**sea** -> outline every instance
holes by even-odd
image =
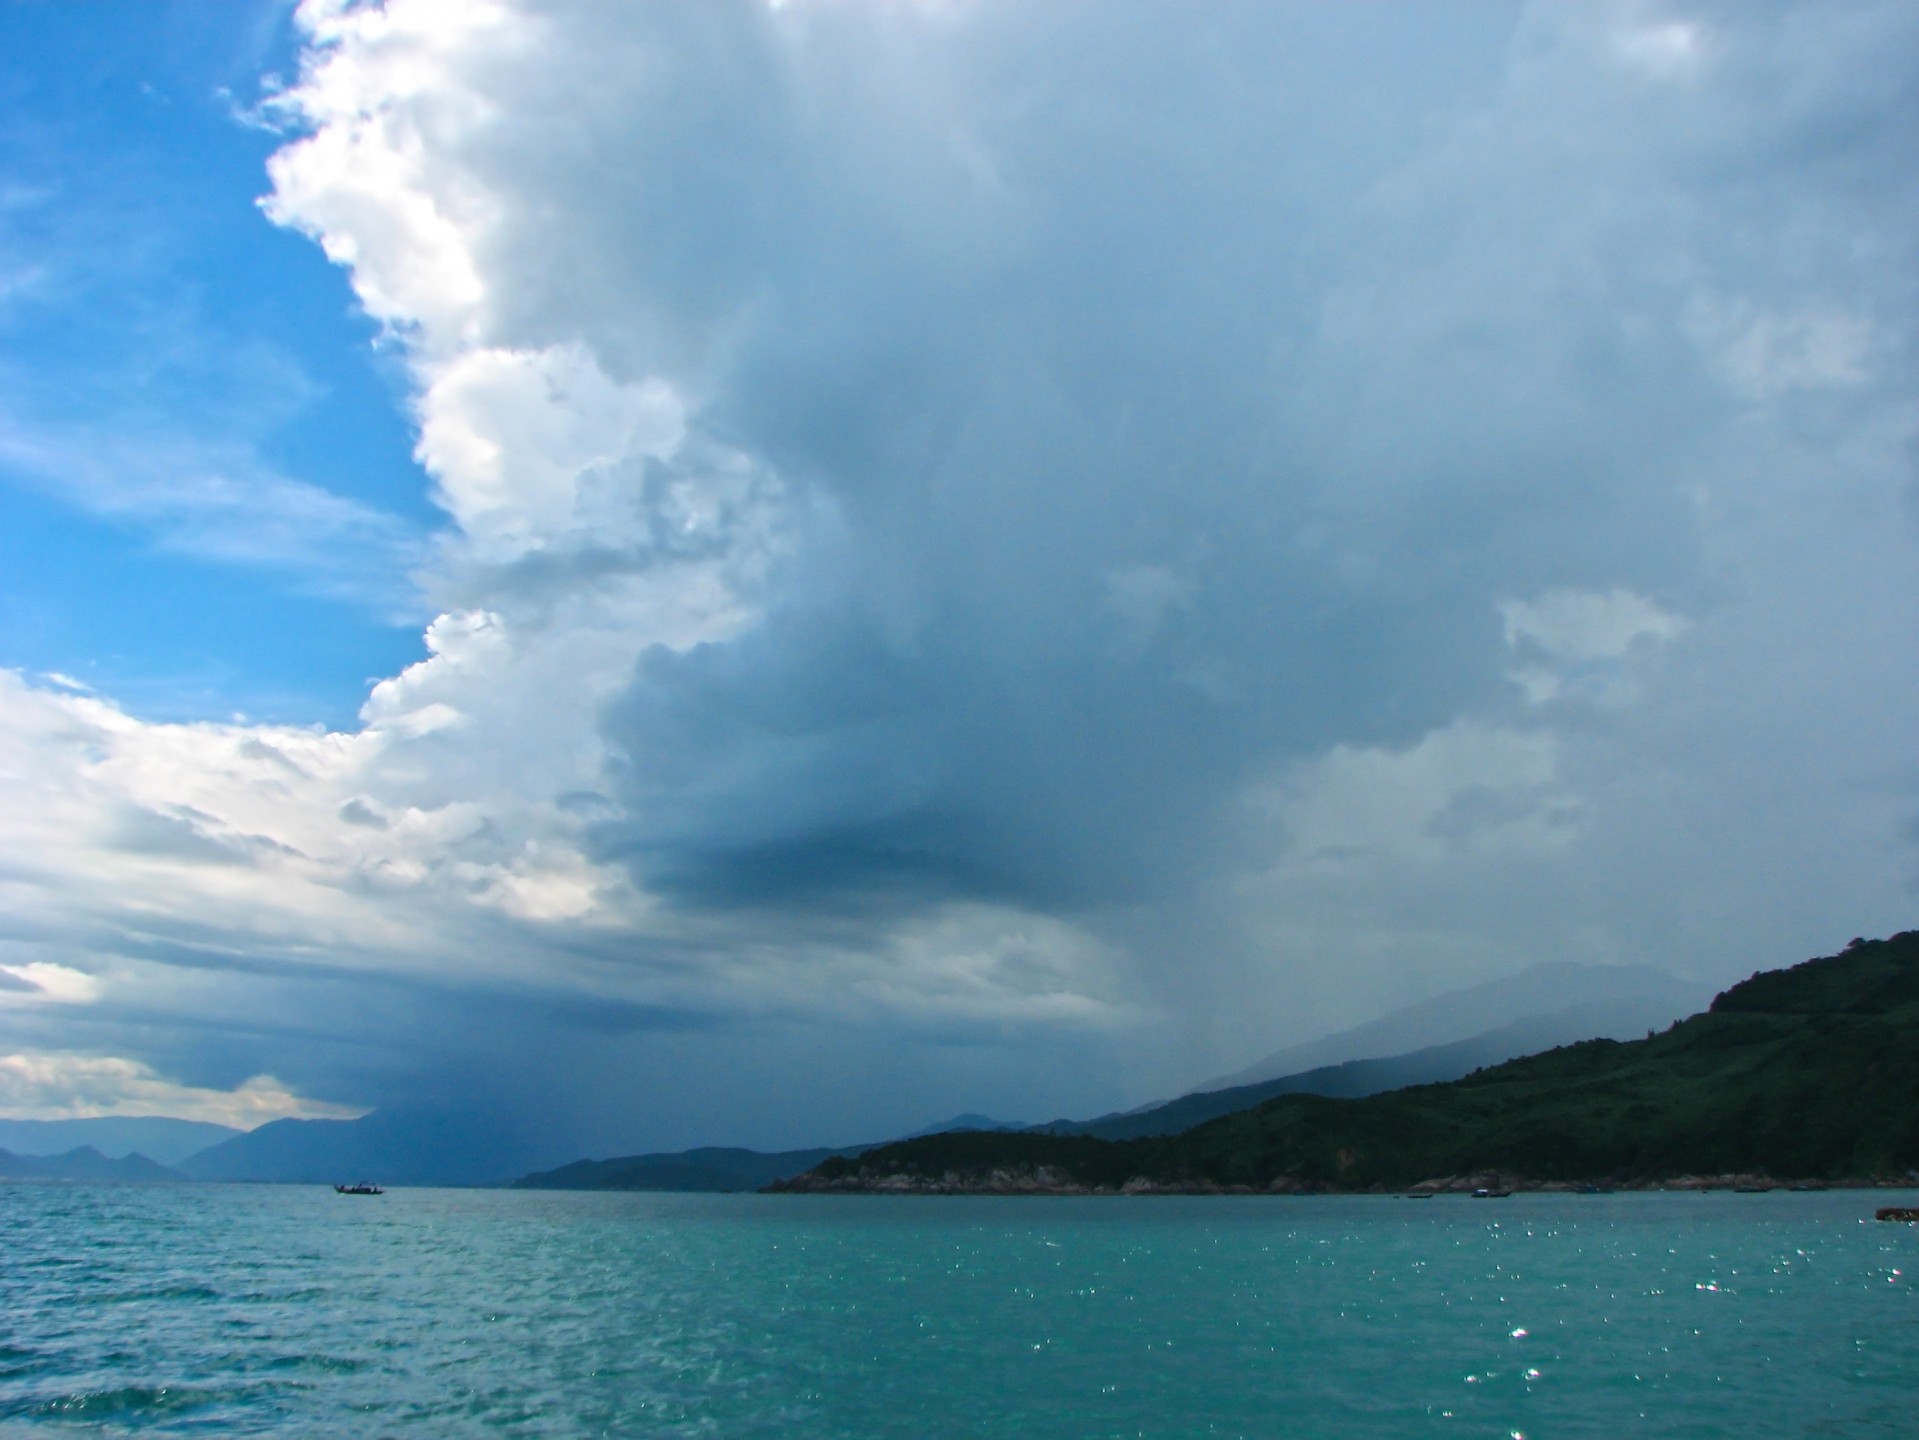
[[[0,1185],[0,1435],[932,1437],[1848,1437],[1919,1436],[1919,1227],[1873,1220],[1878,1205],[1919,1204],[1919,1192],[1519,1194],[1506,1199],[736,1196],[403,1189],[354,1198],[321,1187]]]

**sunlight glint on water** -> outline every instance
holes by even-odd
[[[1898,1194],[1518,1196],[1510,1200],[1274,1199],[1013,1200],[681,1196],[401,1190],[362,1200],[293,1187],[102,1188],[0,1185],[0,1434],[203,1434],[1016,1436],[1716,1436],[1725,1434],[1907,1436],[1919,1391],[1919,1228],[1872,1223],[1875,1205],[1912,1202]]]

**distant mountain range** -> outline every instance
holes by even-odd
[[[217,1143],[246,1133],[238,1129],[213,1123],[172,1118],[107,1116],[75,1119],[43,1120],[0,1119],[0,1148],[19,1156],[56,1156],[87,1146],[113,1160],[137,1153],[163,1166],[173,1166]]]
[[[600,1161],[583,1160],[549,1171],[524,1176],[512,1182],[515,1189],[739,1192],[757,1190],[777,1180],[807,1171],[834,1155],[858,1155],[868,1146],[841,1150],[817,1148],[782,1152],[763,1152],[731,1147],[704,1147],[681,1152],[645,1154]]]
[[[0,1148],[0,1180],[27,1180],[99,1183],[145,1183],[183,1180],[181,1175],[139,1154],[110,1158],[91,1146],[81,1146],[63,1154],[52,1156],[22,1156]]]
[[[468,1112],[420,1108],[377,1111],[355,1120],[279,1120],[221,1142],[183,1161],[178,1168],[188,1177],[201,1180],[294,1183],[329,1183],[366,1179],[394,1185],[503,1185],[552,1152],[550,1147]]]
[[[356,1120],[280,1120],[250,1131],[163,1117],[115,1117],[54,1121],[0,1121],[0,1150],[10,1151],[23,1175],[27,1160],[69,1157],[84,1145],[106,1160],[141,1159],[160,1172],[99,1173],[96,1177],[316,1184],[363,1178],[399,1185],[518,1185],[528,1188],[750,1190],[813,1168],[829,1158],[859,1156],[873,1144],[764,1152],[722,1146],[576,1162],[553,1169],[536,1169],[557,1159],[540,1137],[509,1133],[484,1117],[438,1109],[380,1110]],[[968,1113],[915,1133],[921,1136],[959,1131],[1037,1131],[1119,1140],[1172,1134],[1286,1093],[1356,1097],[1463,1076],[1479,1068],[1574,1040],[1644,1033],[1704,1003],[1706,992],[1649,967],[1541,965],[1508,978],[1420,1003],[1346,1032],[1284,1051],[1171,1102],[1093,1118],[1023,1125]]]
[[[1117,1140],[1174,1134],[1287,1093],[1356,1098],[1410,1086],[1452,1080],[1518,1056],[1586,1039],[1640,1034],[1667,1025],[1710,1000],[1710,992],[1651,968],[1541,964],[1506,980],[1442,996],[1312,1044],[1279,1052],[1239,1075],[1259,1074],[1278,1061],[1339,1057],[1299,1073],[1204,1089],[1169,1102],[1083,1121],[1059,1120],[1036,1125],[1008,1123],[970,1112],[916,1133],[911,1139],[962,1131],[1037,1132]],[[829,1158],[850,1159],[877,1147],[864,1145],[770,1153],[735,1149],[646,1154],[601,1161],[585,1161],[518,1179],[516,1187],[555,1189],[751,1190],[816,1167]],[[1407,1053],[1355,1059],[1382,1044],[1439,1037],[1439,1041]],[[1511,1016],[1518,1016],[1490,1030],[1458,1036],[1475,1015]],[[1546,1004],[1542,1013],[1525,1013],[1527,1004]]]
[[[1195,1087],[1201,1093],[1248,1086],[1358,1060],[1403,1056],[1469,1040],[1479,1041],[1487,1064],[1586,1038],[1630,1039],[1664,1027],[1707,1006],[1714,990],[1649,966],[1548,963],[1407,1006],[1361,1026],[1283,1049],[1246,1068]],[[1514,1046],[1502,1054],[1493,1053],[1503,1044]]]
[[[1447,1082],[1517,1057],[1592,1038],[1611,1038],[1558,1016],[1537,1017],[1449,1044],[1432,1046],[1403,1055],[1345,1062],[1257,1083],[1195,1093],[1149,1109],[1080,1122],[1061,1122],[1024,1128],[1114,1140],[1176,1134],[1208,1120],[1249,1109],[1279,1095],[1306,1094],[1337,1098],[1360,1098],[1410,1086]]]
[[[920,1191],[942,1193],[1079,1193],[1109,1191],[1325,1191],[1551,1183],[1636,1184],[1692,1175],[1824,1181],[1903,1176],[1919,1166],[1919,930],[1751,978],[1716,997],[1708,1011],[1637,1041],[1587,1040],[1491,1067],[1447,1083],[1418,1085],[1354,1099],[1286,1093],[1171,1135],[1112,1140],[1086,1134],[964,1132],[904,1141],[848,1157],[832,1157],[778,1189],[809,1191]]]

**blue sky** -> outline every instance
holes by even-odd
[[[696,1143],[790,1144],[893,1133],[963,1109],[1027,1119],[1134,1105],[1400,1004],[1551,961],[1652,964],[1708,985],[1909,926],[1919,875],[1914,433],[1919,15],[1906,0],[1830,7],[1675,0],[1403,5],[620,0],[6,7],[0,259],[0,1113],[167,1112],[233,1120],[454,1103],[585,1153]]]
[[[365,594],[356,556],[315,553],[290,568],[281,542],[247,540],[248,515],[194,516],[158,499],[173,466],[279,475],[353,500],[390,521],[393,538],[413,541],[436,521],[410,453],[402,377],[375,349],[376,328],[359,312],[343,275],[307,242],[261,221],[265,159],[283,138],[238,118],[261,99],[263,77],[289,74],[297,53],[289,6],[276,4],[78,6],[28,2],[0,10],[0,42],[8,58],[0,103],[9,144],[0,248],[8,274],[0,322],[0,375],[10,430],[45,455],[45,468],[7,456],[0,547],[0,664],[67,674],[122,697],[145,714],[183,718],[245,712],[271,719],[349,721],[371,680],[418,656],[419,609],[399,574]],[[126,447],[148,453],[163,473],[131,482],[150,493],[111,504],[79,496],[60,466],[97,464]]]

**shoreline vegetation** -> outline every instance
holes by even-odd
[[[1908,931],[1782,970],[1758,973],[1716,997],[1709,1009],[1638,1041],[1591,1040],[1492,1066],[1452,1082],[1415,1086],[1357,1099],[1289,1094],[1171,1135],[1125,1141],[1043,1132],[956,1131],[883,1145],[856,1156],[831,1156],[805,1172],[764,1186],[765,1193],[1030,1195],[1481,1194],[1490,1198],[1517,1191],[1681,1190],[1747,1192],[1796,1188],[1909,1188],[1919,1184],[1919,931]]]

